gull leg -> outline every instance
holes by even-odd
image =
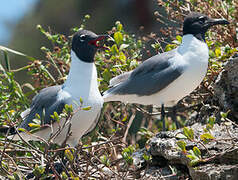
[[[179,122],[177,120],[176,112],[177,110],[176,105],[172,107],[172,114],[171,119],[172,117],[173,123],[174,121],[176,125],[176,129],[179,129],[180,127]]]
[[[165,124],[165,115],[164,104],[162,104],[161,107],[161,119],[163,123],[163,131],[167,130],[166,129]]]

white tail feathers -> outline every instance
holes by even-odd
[[[20,114],[21,118],[23,119],[27,118],[25,117],[30,113],[31,109],[29,108],[27,109]]]
[[[109,87],[112,87],[112,89],[110,89],[104,92],[103,95],[104,102],[114,101],[118,101],[117,99],[113,99],[116,97],[114,97],[115,95],[113,93],[113,87],[117,86],[121,83],[127,80],[132,72],[131,70],[130,72],[126,72],[111,79],[109,83]]]
[[[124,82],[127,78],[128,80],[128,78],[130,75],[132,71],[128,72],[126,72],[111,79],[109,83],[109,87],[112,87],[117,85],[121,83],[122,82]]]

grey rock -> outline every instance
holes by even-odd
[[[145,148],[144,148],[140,150],[134,153],[133,152],[132,158],[133,156],[133,165],[134,165],[136,170],[138,170],[145,166],[146,162],[144,158],[143,157],[144,154],[147,153]]]
[[[190,167],[189,170],[191,177],[196,180],[237,180],[238,178],[238,166],[236,165],[229,165],[223,164],[218,166],[217,164],[205,164],[207,165],[199,166],[195,171],[195,169]]]
[[[224,65],[224,69],[219,75],[215,83],[214,88],[214,94],[217,99],[218,99],[219,103],[219,104],[224,110],[225,111],[231,110],[232,115],[238,119],[238,57],[236,57],[228,60],[228,62]]]
[[[238,126],[233,124],[227,125],[224,121],[221,125],[215,124],[213,128],[210,132],[215,139],[203,145],[197,143],[200,139],[200,135],[204,134],[204,129],[207,126],[197,123],[189,127],[193,129],[194,133],[194,142],[186,139],[182,139],[186,142],[186,149],[187,151],[191,150],[196,145],[200,150],[203,161],[194,166],[190,166],[190,159],[186,157],[186,155],[178,148],[177,143],[181,138],[182,131],[181,129],[174,131],[165,132],[161,132],[149,140],[149,145],[150,147],[149,152],[152,157],[152,162],[149,164],[144,163],[140,163],[140,168],[144,165],[145,169],[142,174],[149,179],[159,178],[160,179],[171,179],[184,177],[196,180],[224,180],[228,179],[232,180],[238,179]],[[140,152],[137,156],[138,161],[134,162],[140,162],[141,156],[144,154]],[[176,169],[173,171],[181,173],[173,173],[170,169]]]

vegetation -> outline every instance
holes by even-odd
[[[0,161],[0,176],[6,176],[10,179],[20,179],[24,177],[39,179],[53,178],[64,179],[104,179],[110,176],[116,179],[134,179],[133,152],[146,146],[146,141],[163,128],[159,118],[160,113],[155,107],[136,105],[126,105],[119,103],[106,103],[103,108],[100,122],[96,130],[82,140],[77,148],[65,146],[60,147],[49,142],[27,142],[23,140],[18,142],[11,142],[5,138],[10,132],[8,131],[1,136]],[[67,37],[61,34],[53,33],[38,25],[37,29],[51,42],[52,47],[42,47],[41,49],[45,54],[45,60],[40,60],[10,49],[0,46],[3,56],[4,64],[0,64],[0,122],[2,127],[6,126],[13,127],[18,125],[21,121],[20,113],[29,107],[31,98],[41,89],[50,86],[63,83],[70,67],[70,44],[71,36]],[[203,1],[191,0],[187,1],[167,0],[168,1],[158,0],[158,5],[163,7],[168,16],[164,17],[158,12],[154,13],[158,20],[167,18],[172,22],[182,22],[184,15],[189,11],[199,11],[212,17],[222,17],[227,19],[232,23],[227,27],[219,27],[207,33],[207,43],[210,50],[209,69],[206,77],[200,86],[189,96],[184,98],[178,105],[178,112],[177,119],[182,127],[188,123],[190,115],[194,112],[200,112],[204,104],[217,106],[217,110],[208,113],[207,126],[199,141],[195,141],[192,129],[184,128],[184,138],[206,146],[206,142],[215,138],[209,132],[215,122],[214,114],[219,113],[223,110],[213,102],[209,100],[213,94],[213,85],[217,75],[221,72],[224,62],[237,52],[237,46],[236,33],[234,24],[238,19],[237,2],[231,0],[217,1]],[[109,33],[111,37],[108,41],[108,50],[97,53],[95,62],[97,67],[101,92],[107,90],[110,78],[135,68],[142,60],[142,52],[148,40],[153,41],[151,47],[158,52],[168,51],[178,46],[181,42],[181,28],[167,29],[161,29],[162,37],[151,34],[145,37],[137,38],[125,31],[123,24],[117,22]],[[195,165],[203,160],[199,149],[195,146],[192,151],[187,152],[185,148],[186,143],[182,140],[178,142],[178,146],[191,160],[191,165]],[[12,69],[9,53],[13,53],[28,59],[29,63],[18,69]],[[34,82],[21,84],[15,80],[18,72],[26,70]],[[171,130],[176,128],[170,117],[172,113],[168,113],[166,120],[166,129]],[[72,29],[72,33],[81,28],[87,28],[86,22],[90,16],[86,15],[81,26]],[[70,118],[71,108],[67,106],[63,115]],[[143,157],[150,162],[150,157],[146,153]],[[54,118],[58,120],[62,115],[54,114]],[[172,43],[166,42],[166,38],[173,39]],[[227,118],[228,114],[223,113],[221,117]],[[32,125],[38,128],[37,123]],[[166,44],[165,48],[160,44]]]

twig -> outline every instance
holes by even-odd
[[[4,157],[5,156],[10,159],[17,170],[18,170],[18,166],[17,165],[11,156],[10,156],[6,153],[4,153]],[[4,170],[5,172],[5,168],[3,168]],[[9,172],[8,173],[9,175]]]
[[[100,146],[104,144],[107,144],[111,142],[114,142],[122,138],[122,136],[120,136],[114,139],[109,140],[105,142],[100,143],[93,145],[85,147],[82,147],[82,149],[87,149],[95,147]]]
[[[143,113],[151,116],[160,115],[161,113],[162,112],[152,113],[151,113],[136,105],[136,104],[132,104],[136,107],[137,110],[142,112]],[[166,113],[167,113],[167,112],[166,111]]]
[[[10,174],[2,165],[3,155],[5,154],[6,146],[7,148],[7,144],[6,141],[7,143],[7,138],[5,138],[5,142],[4,147],[2,151],[0,160],[1,164],[0,162],[1,166],[1,167],[6,174],[10,175]],[[10,127],[7,132],[6,136],[8,136],[8,135],[10,131]],[[14,161],[13,164],[15,163]],[[17,166],[16,167],[17,169]]]
[[[43,154],[43,152],[37,149],[30,144],[22,138],[22,137],[19,132],[17,128],[14,127],[17,134],[23,142],[33,149],[34,150],[40,154]]]
[[[125,130],[124,136],[122,140],[125,144],[126,142],[126,138],[128,134],[129,128],[130,128],[133,121],[135,117],[135,111],[133,110],[132,109],[133,113],[131,116],[127,125],[126,132]]]
[[[212,156],[205,159],[203,159],[199,162],[201,163],[205,163],[210,162],[216,159],[217,157],[225,155],[225,154],[230,152],[230,149],[227,150],[220,153],[218,153]],[[238,149],[233,149],[233,151],[237,151]],[[196,164],[197,165],[200,163]]]
[[[56,64],[53,58],[52,58],[50,54],[48,54],[49,56],[49,58],[53,65],[56,69],[58,73],[60,76],[60,77],[64,77],[63,76],[60,70]]]
[[[235,126],[238,127],[238,125],[234,122],[227,118],[224,119],[228,121],[231,123]]]

